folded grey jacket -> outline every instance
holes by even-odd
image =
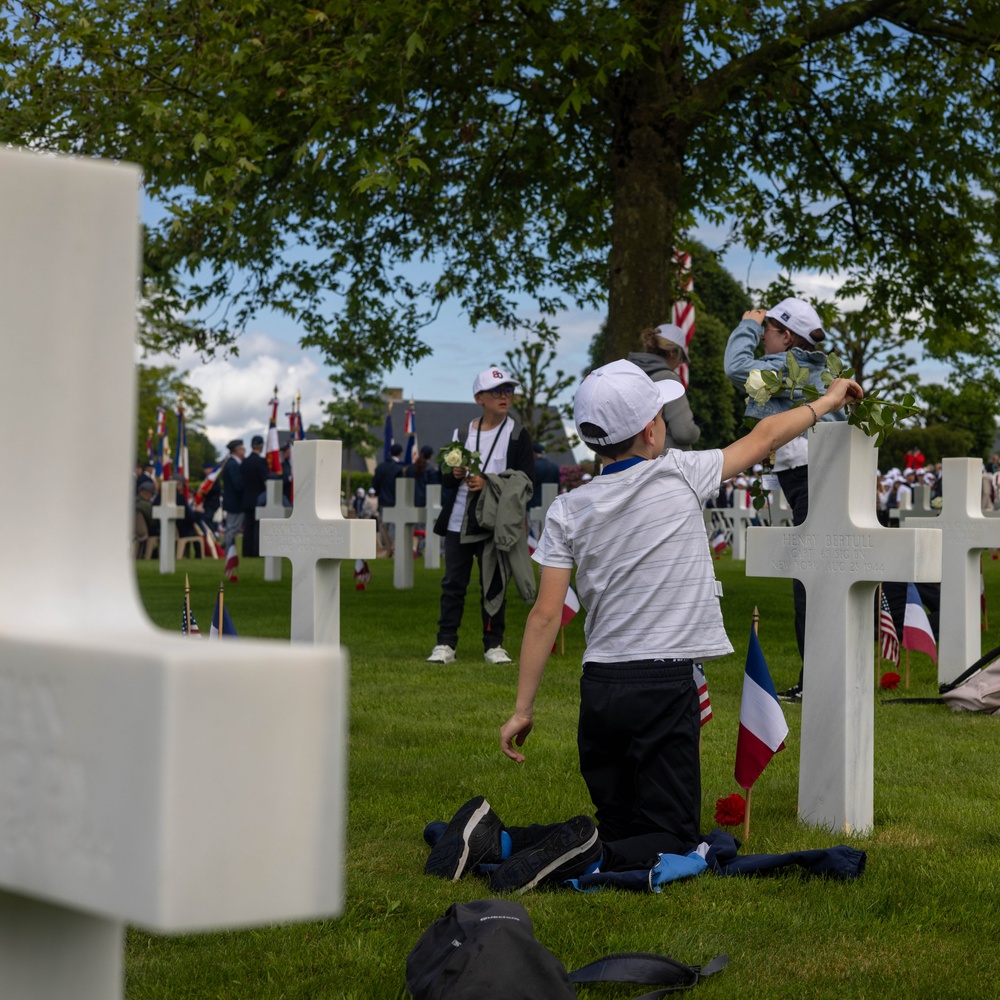
[[[508,469],[502,473],[486,475],[484,486],[473,505],[468,503],[461,533],[461,543],[466,544],[484,542],[480,563],[484,591],[483,606],[488,615],[494,615],[503,603],[507,586],[512,577],[519,592],[526,601],[533,601],[536,595],[535,575],[527,544],[525,510],[533,491],[532,481],[524,472]]]

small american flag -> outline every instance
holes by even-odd
[[[189,609],[186,600],[182,610],[182,635],[191,636],[200,636],[201,634],[193,613]]]
[[[694,680],[697,688],[699,697],[700,723],[702,726],[712,719],[712,711],[708,689],[706,676],[701,663],[693,663]]]
[[[888,602],[883,590],[881,596],[880,619],[881,645],[880,653],[882,658],[889,660],[898,666],[900,651],[899,642]]]

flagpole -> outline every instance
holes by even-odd
[[[187,573],[185,575],[185,631],[190,635],[191,606],[190,608],[190,594],[189,577]]]
[[[750,834],[750,824],[751,796],[752,788],[745,788],[745,809],[743,831],[743,843],[747,842]],[[754,636],[758,634],[759,621],[760,617],[758,606],[754,605],[752,620],[752,625]]]
[[[878,631],[876,640],[875,659],[877,676],[881,668],[882,655],[881,655],[883,630],[882,625],[882,583],[880,582],[877,588],[876,603],[876,614],[878,621]]]
[[[909,648],[906,648],[905,667],[905,688],[909,690],[910,684],[910,653]]]
[[[988,617],[988,611],[985,596],[985,581],[983,565],[983,553],[981,550],[980,555],[980,569],[981,591],[981,631],[989,630]]]
[[[224,586],[221,581],[217,600],[218,608],[218,638],[221,639],[224,635],[223,619],[224,607]]]

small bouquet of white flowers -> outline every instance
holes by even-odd
[[[449,470],[461,467],[467,468],[469,475],[481,475],[480,456],[477,451],[471,451],[467,449],[456,440],[441,448],[438,454],[438,462]]]

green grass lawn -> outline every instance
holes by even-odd
[[[876,695],[875,826],[866,837],[849,837],[799,826],[796,811],[800,707],[785,706],[790,738],[754,787],[751,840],[742,853],[795,850],[847,842],[868,852],[867,872],[851,885],[808,879],[796,873],[760,879],[701,876],[645,897],[613,891],[587,895],[546,888],[520,897],[531,914],[537,938],[570,967],[618,950],[656,951],[698,965],[722,951],[730,954],[730,968],[696,987],[701,998],[993,998],[997,993],[1000,866],[999,718],[951,713],[942,706],[884,706]],[[390,561],[372,562],[373,580],[365,592],[354,590],[350,564],[343,565],[342,641],[351,651],[350,772],[346,905],[339,920],[168,939],[130,930],[126,962],[128,1000],[392,998],[402,996],[405,956],[422,932],[451,902],[489,895],[484,883],[471,876],[456,885],[424,876],[423,824],[444,817],[473,794],[485,794],[499,815],[513,823],[557,820],[591,810],[587,791],[576,769],[575,725],[583,634],[582,616],[566,629],[565,654],[550,658],[523,767],[508,761],[498,750],[498,727],[512,709],[517,669],[483,664],[476,603],[470,599],[457,663],[442,668],[424,662],[435,640],[440,572],[417,566],[414,590],[394,591]],[[754,604],[761,608],[760,640],[778,690],[796,681],[799,667],[792,626],[791,584],[784,580],[746,579],[741,564],[725,558],[715,564],[724,586],[723,610],[736,654],[707,666],[714,718],[703,730],[703,830],[712,829],[715,799],[737,790],[732,774],[746,643]],[[152,620],[166,629],[179,630],[185,571],[191,576],[192,607],[206,634],[221,570],[219,562],[184,560],[173,577],[161,577],[155,562],[138,565],[139,589]],[[264,584],[262,559],[242,563],[239,584],[226,587],[226,601],[240,636],[289,637],[290,567],[281,583]],[[986,559],[986,587],[993,627],[983,635],[984,650],[1000,644],[1000,563]],[[911,696],[937,696],[935,668],[928,657],[912,654]],[[508,607],[508,649],[516,655],[527,609],[515,594]],[[629,998],[642,990],[597,986],[579,990],[584,998]]]

